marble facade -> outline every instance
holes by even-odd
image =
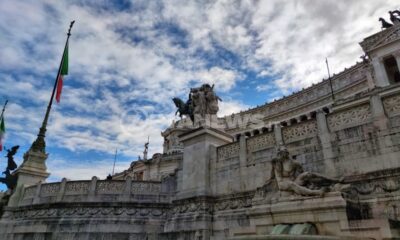
[[[127,239],[203,239],[400,239],[400,85],[385,67],[385,59],[394,58],[400,66],[400,26],[394,26],[365,39],[360,43],[368,58],[332,77],[335,101],[330,94],[329,81],[325,80],[282,99],[223,118],[214,118],[212,125],[193,126],[185,120],[174,123],[161,134],[165,138],[164,153],[154,154],[151,159],[134,162],[129,169],[115,175],[112,180],[100,180],[96,178],[84,181],[63,181],[56,183],[37,182],[37,176],[44,178],[48,177],[45,166],[35,172],[31,181],[26,180],[27,171],[22,171],[18,190],[11,196],[3,196],[0,224],[0,239]],[[286,146],[291,158],[300,163],[304,170],[340,179],[351,187],[343,191],[331,191],[319,196],[304,196],[297,194],[286,194],[270,184],[272,165],[280,146]]]

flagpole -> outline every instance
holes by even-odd
[[[8,100],[6,100],[1,113],[0,118],[0,122],[3,118],[6,106],[8,102]]]
[[[117,157],[117,148],[115,151],[114,162],[113,166],[112,175],[114,175],[115,166]]]
[[[63,63],[65,50],[68,45],[69,39],[71,35],[71,30],[75,21],[71,21],[68,31],[67,36],[67,38],[65,43],[64,50],[60,63],[53,89],[49,103],[47,109],[42,125],[37,136],[37,138],[33,143],[31,147],[31,149],[45,153],[45,134],[47,129],[46,129],[51,109],[54,97],[58,82],[58,80]]]
[[[334,93],[331,79],[329,67],[327,57],[326,59],[326,64],[328,73],[328,77],[330,85],[331,93],[332,100],[335,101]]]

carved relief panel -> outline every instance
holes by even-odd
[[[342,129],[351,127],[364,124],[371,120],[371,113],[369,104],[365,104],[363,105],[358,106],[336,113],[334,113],[328,116],[327,121],[328,121],[328,125],[331,131],[336,131]]]
[[[217,151],[218,161],[222,161],[221,160],[230,158],[235,157],[239,155],[239,144],[238,142],[234,142],[236,143],[229,144],[218,148]]]
[[[394,95],[396,96],[391,96],[384,99],[383,100],[384,107],[386,112],[389,117],[392,117],[400,114],[400,95]]]
[[[282,129],[282,133],[283,137],[285,143],[287,143],[298,140],[314,136],[317,134],[317,125],[315,120],[311,120],[313,121],[308,121],[293,125],[293,126],[286,127]]]
[[[266,148],[271,147],[275,145],[275,141],[274,134],[272,133],[268,133],[266,134],[258,135],[247,139],[247,150],[250,152],[261,150]]]

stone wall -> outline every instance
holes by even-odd
[[[317,110],[314,115],[299,122],[284,126],[280,125],[256,135],[250,137],[243,134],[237,141],[217,148],[217,160],[212,165],[212,186],[214,194],[227,194],[240,191],[251,191],[263,185],[270,177],[271,163],[280,142],[285,144],[293,158],[299,161],[307,171],[318,172],[337,177],[350,176],[356,174],[363,174],[374,171],[400,167],[400,163],[397,158],[400,147],[400,87],[387,87],[374,92],[369,92],[346,101],[339,101],[327,111]],[[371,99],[377,99],[383,110],[383,119],[377,109],[376,102]],[[382,120],[386,119],[388,124],[381,124]]]
[[[18,204],[18,206],[25,206],[35,204],[46,204],[60,202],[87,202],[124,201],[157,202],[169,202],[169,196],[167,192],[162,190],[162,186],[161,182],[151,181],[133,181],[129,179],[123,181],[121,180],[97,180],[97,178],[93,178],[92,181],[68,181],[64,179],[62,182],[50,183],[36,185],[25,188]]]
[[[112,180],[98,180],[94,177],[91,181],[68,181],[64,179],[62,182],[41,184],[25,188],[16,206],[3,208],[4,212],[0,224],[0,239],[67,239],[120,239],[171,239],[167,236],[161,238],[165,220],[168,214],[171,194],[173,190],[170,182],[142,181],[133,181],[128,178],[124,181]]]

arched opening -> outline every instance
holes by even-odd
[[[388,79],[390,84],[399,83],[400,81],[400,74],[398,66],[396,60],[393,56],[390,56],[384,59],[384,64]]]
[[[254,130],[253,133],[254,137],[255,136],[260,134],[259,130]]]

